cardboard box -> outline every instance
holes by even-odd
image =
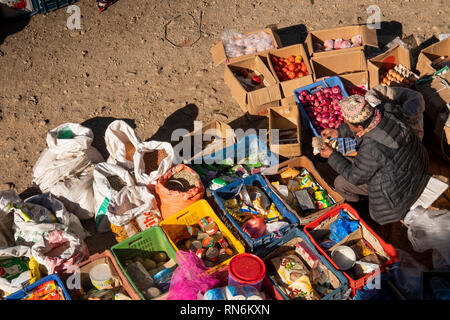
[[[324,77],[339,76],[341,78],[353,73],[367,72],[367,65],[365,56],[364,51],[350,51],[348,52],[344,52],[332,54],[324,55],[316,57],[311,58],[311,64],[314,72],[315,82]],[[355,79],[350,77],[349,79]]]
[[[345,88],[348,88],[354,86],[362,87],[366,90],[368,90],[369,86],[369,72],[367,71],[361,71],[363,72],[358,72],[345,74],[343,75],[339,75],[339,77],[343,84]],[[326,78],[324,77],[315,80],[317,81],[321,81]]]
[[[364,51],[364,46],[369,46],[378,47],[378,40],[376,32],[376,29],[370,29],[365,25],[356,25],[352,26],[336,28],[313,31],[310,31],[305,41],[307,48],[308,53],[310,57],[317,57],[335,53],[339,52],[340,53],[356,51]],[[336,39],[340,38],[344,40],[350,40],[354,36],[359,34],[362,38],[362,46],[343,49],[334,50],[323,52],[313,52],[313,43],[319,42],[323,45],[323,41],[330,39],[336,40]]]
[[[190,156],[184,155],[180,162],[188,163],[197,158],[214,153],[236,143],[237,139],[233,129],[227,124],[223,122],[215,120],[215,121],[210,122],[200,128],[195,128],[195,130],[189,134],[184,136],[182,141],[174,147],[176,154],[181,154],[180,150],[185,147],[191,151]],[[196,148],[200,147],[201,142],[201,151],[196,153]],[[198,136],[198,142],[195,137],[195,136]]]
[[[300,215],[280,197],[280,199],[285,206],[293,213],[298,217],[301,225],[305,225],[310,222],[316,219],[344,202],[344,198],[327,184],[325,180],[321,176],[310,159],[305,156],[301,156],[293,159],[288,160],[276,166],[266,169],[264,177],[268,183],[268,185],[275,193],[279,194],[275,187],[270,183],[276,180],[277,175],[281,173],[289,168],[303,168],[307,169],[322,188],[326,190],[329,195],[333,198],[336,203],[327,208],[317,211],[305,217],[300,217]]]
[[[450,56],[450,38],[447,38],[434,44],[422,50],[419,55],[418,60],[416,67],[417,71],[420,72],[421,77],[425,75],[430,75],[434,74],[437,70],[432,67],[432,61],[442,56]]]
[[[372,88],[380,83],[382,79],[383,74],[397,65],[401,64],[407,68],[407,69],[411,70],[410,51],[401,45],[397,45],[384,53],[377,56],[368,60],[368,69],[370,77],[369,85],[371,89]]]
[[[224,82],[229,88],[233,97],[238,103],[244,112],[247,112],[252,115],[266,115],[269,107],[277,107],[280,105],[281,91],[278,83],[270,71],[259,56],[254,56],[241,61],[226,65],[224,73]],[[253,91],[247,91],[242,85],[233,73],[243,69],[248,69],[263,77],[264,87]]]
[[[210,50],[214,66],[217,66],[224,62],[229,63],[233,63],[244,60],[256,55],[265,55],[270,50],[261,51],[257,53],[231,58],[228,58],[226,55],[225,48],[223,44],[222,40],[213,46]],[[281,47],[281,41],[278,35],[270,28],[266,28],[266,29],[249,32],[243,34],[247,35],[263,31],[270,35],[274,44],[274,48],[278,48]]]
[[[295,104],[290,106],[283,106],[269,109],[268,117],[269,119],[269,147],[272,152],[288,158],[302,155],[301,154],[301,139],[300,134],[301,130],[299,114],[299,110]],[[288,144],[280,144],[278,143],[281,137],[276,137],[272,140],[273,129],[278,129],[280,135],[285,130],[293,130],[295,133],[295,137],[296,141]]]
[[[278,49],[272,50],[268,52],[268,59],[267,59],[269,67],[274,77],[280,84],[281,90],[284,97],[288,97],[293,96],[294,90],[303,86],[313,83],[313,73],[305,48],[301,43],[294,45]],[[307,68],[308,75],[295,79],[285,81],[281,81],[277,75],[277,73],[271,60],[271,56],[280,57],[286,58],[292,55],[295,56],[301,56]]]

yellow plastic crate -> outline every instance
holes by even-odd
[[[246,252],[244,246],[233,236],[231,232],[224,224],[216,214],[206,200],[203,199],[196,202],[164,220],[160,223],[160,227],[162,228],[170,242],[177,252],[179,250],[173,241],[175,239],[183,233],[185,226],[197,224],[199,220],[208,216],[212,218],[227,241],[230,247],[234,248],[235,255]],[[208,269],[208,271],[214,272],[229,264],[232,257],[215,266]]]

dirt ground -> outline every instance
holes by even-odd
[[[383,22],[378,41],[383,45],[396,36],[411,36],[419,44],[441,33],[449,33],[448,16],[450,11],[446,0],[365,1],[328,0],[213,1],[140,1],[120,0],[103,13],[99,13],[94,0],[83,0],[77,3],[81,10],[81,30],[69,30],[65,25],[69,15],[64,8],[44,15],[39,14],[26,21],[0,26],[0,149],[0,183],[13,183],[17,191],[25,196],[32,185],[32,167],[45,147],[47,131],[65,122],[81,123],[92,128],[95,135],[94,145],[106,158],[108,154],[104,146],[103,133],[109,123],[116,119],[129,119],[142,139],[168,140],[173,129],[181,127],[192,130],[194,120],[210,121],[215,119],[241,126],[251,125],[223,82],[223,66],[214,67],[209,50],[218,41],[225,30],[251,31],[275,24],[280,30],[279,34],[285,46],[302,41],[306,31],[363,23],[371,15],[366,12],[369,5],[379,5]],[[110,235],[102,235],[105,239],[94,237],[87,241],[94,253],[115,243]],[[177,48],[171,43],[187,45]],[[169,23],[167,34],[165,38],[165,25]],[[94,227],[86,222],[92,232]]]

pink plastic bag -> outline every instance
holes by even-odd
[[[215,276],[206,273],[207,268],[201,259],[197,257],[193,251],[186,252],[181,250],[176,253],[177,264],[179,265],[174,272],[172,277],[168,296],[166,300],[197,300],[199,295],[204,293],[219,283],[219,281]]]

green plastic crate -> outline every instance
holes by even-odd
[[[120,268],[132,286],[139,295],[141,299],[146,300],[140,291],[135,285],[127,273],[124,266],[125,261],[133,258],[137,256],[144,258],[152,258],[152,252],[157,252],[164,251],[168,256],[176,262],[176,252],[172,245],[171,245],[164,232],[159,226],[155,226],[129,238],[111,247],[111,250]]]

